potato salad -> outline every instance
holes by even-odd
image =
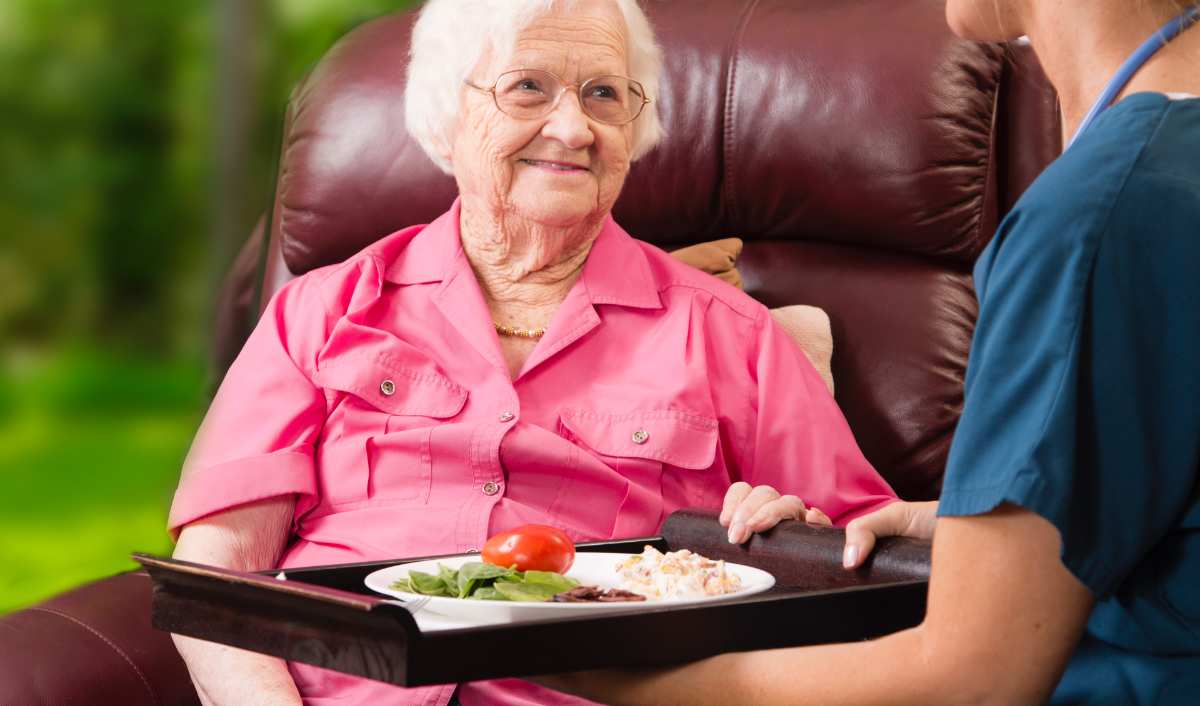
[[[634,555],[616,566],[623,589],[645,596],[650,600],[684,600],[724,595],[736,592],[742,588],[739,576],[726,571],[724,560],[713,561],[685,549],[664,554],[647,545],[641,555]]]

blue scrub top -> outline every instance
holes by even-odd
[[[1142,93],[1129,96],[1104,112],[1075,145],[1036,180],[1001,226],[974,269],[980,312],[966,377],[964,409],[949,457],[939,515],[961,516],[985,513],[1006,501],[1028,508],[1053,523],[1062,534],[1062,562],[1100,600],[1052,703],[1200,704],[1200,341],[1200,99],[1172,101],[1162,94]]]

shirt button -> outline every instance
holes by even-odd
[[[489,482],[484,484],[482,489],[484,494],[489,496],[494,495],[499,491],[499,485],[494,482]]]
[[[466,550],[467,555],[468,554],[477,554],[479,550],[471,548],[473,549],[471,549]]]
[[[506,412],[499,415],[499,422],[507,422],[513,419],[514,415],[508,412]]]
[[[645,443],[648,439],[648,433],[643,430],[638,430],[632,435],[632,439],[635,443],[640,444]]]
[[[380,384],[380,389],[383,394],[388,396],[392,395],[395,391],[395,384],[390,380],[385,380]]]

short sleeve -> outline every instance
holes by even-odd
[[[327,317],[319,292],[306,277],[291,282],[276,294],[222,383],[190,449],[171,508],[168,529],[173,533],[194,520],[241,504],[288,494],[317,496],[317,482],[314,461],[315,445],[325,419],[325,397],[311,381],[317,358],[326,337]]]
[[[1019,205],[996,238],[1000,249],[983,257],[976,284],[983,288],[980,315],[967,374],[965,406],[949,459],[939,514],[960,516],[986,513],[1004,501],[1027,507],[1056,525],[1063,539],[1062,562],[1103,601],[1180,520],[1193,501],[1200,434],[1200,287],[1200,241],[1195,236],[1200,217],[1200,190],[1195,183],[1132,165],[1141,153],[1136,133],[1118,145],[1101,145],[1048,174],[1050,179],[1033,187],[1045,195]]]
[[[751,389],[752,435],[743,465],[747,470],[742,479],[754,485],[770,485],[782,493],[798,495],[808,507],[817,507],[840,526],[859,516],[879,509],[896,500],[894,492],[863,456],[844,417],[821,377],[806,356],[763,308],[754,323],[749,350]]]

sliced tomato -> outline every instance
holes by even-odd
[[[515,564],[517,571],[547,571],[563,574],[573,565],[575,550],[573,542],[562,532],[552,527],[529,524],[493,536],[487,541],[482,550],[483,562],[509,567]]]

